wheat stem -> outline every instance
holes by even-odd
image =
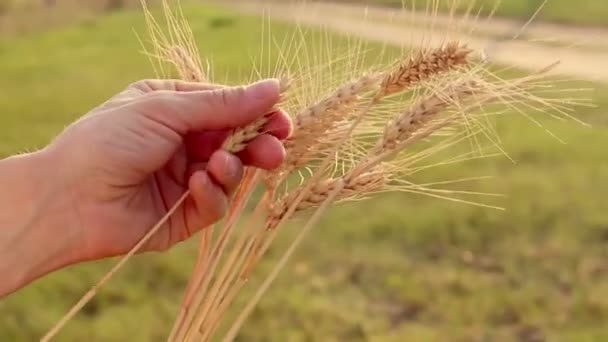
[[[205,293],[205,300],[203,304],[200,308],[197,315],[197,319],[194,323],[192,328],[198,331],[203,332],[204,323],[207,321],[210,315],[216,315],[214,310],[221,300],[230,284],[238,272],[238,268],[233,266],[240,264],[244,260],[245,255],[239,254],[240,247],[244,242],[247,235],[248,234],[242,233],[241,234],[235,243],[230,254],[224,262],[221,270],[214,280],[214,283],[211,289]],[[262,215],[263,206],[258,206],[252,215],[250,219],[254,219]]]
[[[211,326],[218,319],[217,306],[220,305],[225,306],[229,305],[229,301],[224,298],[234,280],[238,278],[239,271],[247,255],[247,242],[253,229],[245,225],[241,234],[233,246],[231,254],[225,262],[222,270],[219,276],[214,281],[221,285],[215,292],[206,294],[212,304],[204,315],[212,314],[211,319]],[[257,222],[262,215],[265,208],[263,204],[266,200],[263,197],[254,210],[248,221],[252,221]],[[204,332],[209,329],[210,325],[205,325],[206,321],[198,327],[200,332]],[[268,196],[267,192],[264,197]]]
[[[261,298],[266,292],[279,273],[284,267],[301,242],[311,229],[316,226],[322,215],[343,188],[344,183],[339,183],[333,191],[329,195],[308,221],[305,226],[301,229],[295,239],[281,258],[277,263],[267,278],[247,304],[243,310],[239,315],[222,341],[227,342],[233,341],[242,325]]]
[[[238,200],[235,197],[234,204],[231,208],[231,212],[227,217],[226,221],[213,247],[209,257],[208,267],[199,271],[201,273],[192,276],[196,285],[200,279],[201,285],[193,287],[196,294],[192,304],[190,302],[190,307],[198,308],[202,302],[206,291],[210,283],[220,258],[225,248],[227,242],[236,224],[244,209],[247,202],[253,191],[259,177],[259,172],[256,170],[247,170],[250,174],[243,183],[242,188],[242,193]],[[196,316],[196,312],[190,311],[185,320],[187,324],[191,325]],[[184,331],[185,336],[181,338],[182,334],[178,334],[179,341],[188,340],[188,335],[186,332],[191,327],[187,326]]]

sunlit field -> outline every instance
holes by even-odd
[[[598,108],[582,108],[574,115],[592,126],[540,117],[541,128],[515,113],[499,119],[495,126],[512,161],[503,157],[481,159],[432,170],[424,176],[436,179],[488,176],[493,178],[470,183],[471,190],[504,194],[503,198],[493,199],[491,204],[506,208],[502,211],[408,194],[387,194],[366,202],[335,206],[309,238],[256,309],[238,339],[245,341],[608,341],[608,215],[604,198],[608,191],[608,118],[608,86],[586,82],[567,82],[563,86],[596,88],[586,93]],[[47,29],[0,36],[0,157],[41,147],[73,120],[135,80],[155,76],[136,35],[146,36],[142,11],[128,7]],[[128,264],[60,334],[59,341],[162,341],[168,336],[196,255],[196,241],[177,246],[170,253],[141,255]],[[113,259],[71,267],[51,275],[0,301],[0,341],[28,341],[38,339],[112,265]],[[217,81],[235,84],[250,79],[252,60],[247,56],[259,56],[262,20],[208,4],[189,3],[184,7],[203,54],[211,60]],[[606,7],[600,0],[577,11],[557,0],[547,7],[546,19],[599,23],[599,13]],[[286,230],[260,269],[267,269],[276,253],[295,232],[296,226]],[[277,40],[295,29],[287,24],[270,23]],[[503,15],[518,14],[523,1],[505,1]],[[555,133],[565,144],[545,132],[544,127]],[[310,40],[310,49],[323,49]],[[595,15],[583,15],[586,7]],[[344,37],[333,37],[338,45]],[[568,13],[577,18],[565,19]]]

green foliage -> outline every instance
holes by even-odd
[[[240,337],[244,341],[472,341],[534,341],[538,340],[601,341],[608,339],[608,300],[605,294],[608,289],[608,217],[604,199],[608,189],[605,147],[608,143],[607,121],[601,108],[608,106],[607,87],[599,86],[592,96],[601,109],[587,108],[575,114],[595,126],[592,130],[573,123],[541,118],[540,122],[568,143],[564,146],[526,119],[515,115],[500,119],[496,125],[507,151],[517,163],[495,158],[454,165],[424,174],[425,179],[441,180],[473,176],[494,175],[495,179],[471,183],[471,190],[503,193],[507,197],[493,201],[509,210],[503,212],[406,194],[385,195],[373,200],[336,207],[316,229],[254,313]],[[118,12],[97,20],[95,25],[78,25],[45,33],[0,41],[0,157],[44,145],[72,120],[137,79],[153,76],[151,66],[140,52],[132,29],[144,36],[143,18],[139,12]],[[60,335],[60,341],[162,341],[168,334],[197,251],[195,240],[173,249],[170,253],[141,255],[122,270]],[[40,337],[112,264],[111,260],[76,266],[57,272],[0,301],[0,341],[30,341]],[[260,19],[237,16],[211,6],[188,6],[186,10],[203,52],[213,60],[216,74],[231,81],[247,79],[251,56],[258,56],[262,25]],[[296,226],[285,230],[270,252],[271,257],[277,257],[297,230]],[[259,279],[252,279],[239,302],[243,302]],[[273,32],[285,32],[285,26],[272,25]],[[263,262],[260,271],[268,270],[272,263]],[[217,26],[217,18],[233,24]]]

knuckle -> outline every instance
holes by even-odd
[[[218,100],[221,106],[228,106],[233,104],[237,101],[244,97],[245,93],[245,87],[241,86],[236,87],[219,89],[218,92],[219,93]]]
[[[143,79],[145,80],[141,80],[131,83],[128,87],[128,88],[138,90],[144,92],[148,92],[152,91],[152,86],[151,88],[150,83],[153,81],[149,79]]]
[[[145,101],[150,103],[154,105],[155,106],[159,106],[163,109],[172,98],[172,96],[169,92],[165,91],[151,91],[153,92],[146,93],[144,97],[145,97]]]

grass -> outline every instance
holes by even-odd
[[[589,25],[596,25],[605,26],[608,13],[608,3],[603,1],[589,0],[581,0],[576,2],[576,9],[573,9],[573,3],[569,0],[549,0],[538,17],[542,20],[568,24]],[[544,0],[502,0],[500,6],[496,12],[496,16],[501,16],[526,20],[531,17],[538,8],[542,5]],[[413,3],[423,11],[425,1],[408,0],[340,0],[348,2],[355,2],[396,6],[401,6],[404,2],[410,9]],[[460,10],[466,11],[470,3],[474,1],[477,7],[482,7],[482,12],[487,13],[491,12],[498,0],[466,0],[458,2]],[[441,1],[444,9],[452,1]]]
[[[508,196],[498,202],[509,210],[501,212],[402,194],[387,195],[369,202],[344,205],[335,208],[311,236],[259,306],[242,332],[241,341],[365,340],[384,341],[506,340],[535,341],[539,339],[571,341],[603,341],[608,339],[608,301],[604,295],[608,289],[608,218],[604,198],[608,192],[605,148],[608,144],[608,127],[603,108],[608,108],[608,88],[599,85],[593,96],[600,109],[584,109],[577,116],[595,125],[593,129],[545,119],[541,121],[569,143],[562,145],[526,120],[515,116],[499,121],[498,128],[508,151],[518,164],[502,159],[480,160],[436,171],[428,176],[437,179],[476,175],[493,175],[497,178],[475,184],[473,189],[504,193]],[[0,41],[0,133],[0,157],[42,146],[71,121],[134,80],[152,75],[147,59],[138,52],[138,43],[131,29],[144,33],[142,14],[120,10],[108,16],[58,30]],[[138,256],[110,282],[59,337],[65,341],[164,340],[170,329],[197,250],[195,241],[178,246],[169,253]],[[111,266],[111,260],[75,266],[51,275],[0,302],[0,341],[27,341],[37,339]],[[217,76],[227,74],[232,82],[246,77],[250,61],[243,54],[257,55],[261,26],[259,19],[237,16],[212,6],[187,7],[204,53],[212,57]],[[293,231],[287,230],[274,247],[284,246]],[[285,26],[273,25],[275,32]]]

